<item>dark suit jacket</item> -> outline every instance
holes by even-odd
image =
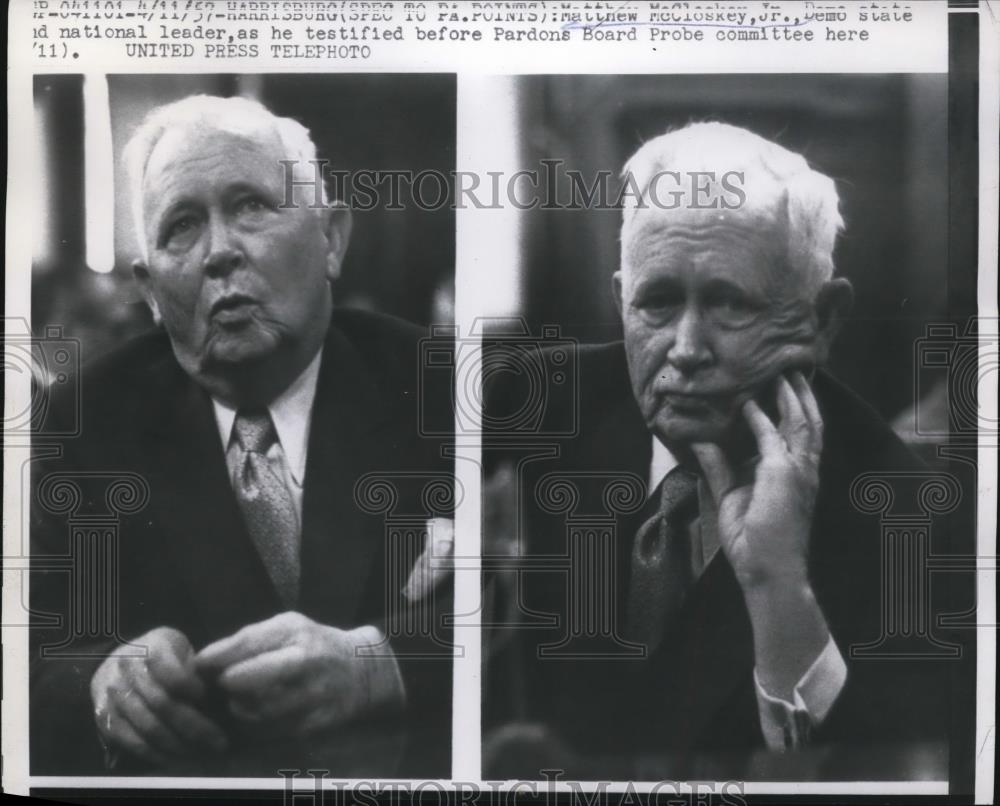
[[[164,332],[139,338],[81,372],[80,435],[58,443],[62,456],[44,458],[46,443],[40,440],[33,472],[33,528],[31,710],[31,764],[33,774],[103,773],[103,760],[94,726],[88,684],[104,653],[117,644],[104,612],[90,625],[78,615],[107,607],[120,639],[132,639],[155,627],[172,626],[184,632],[197,648],[285,610],[246,532],[230,484],[210,398],[178,366]],[[433,609],[433,638],[402,627],[407,606],[399,592],[422,544],[419,532],[426,517],[449,514],[450,501],[423,493],[429,483],[444,489],[452,475],[451,460],[442,454],[443,440],[420,437],[418,396],[429,406],[450,406],[450,388],[418,383],[420,328],[376,313],[337,311],[326,339],[313,409],[303,501],[301,611],[316,621],[346,629],[373,623],[387,628],[401,666],[413,721],[420,726],[422,747],[439,747],[435,763],[421,774],[448,775],[451,684],[450,636],[441,628],[440,617],[451,607],[449,582],[422,604]],[[363,481],[382,476],[397,490],[394,504]],[[101,556],[80,550],[113,533]],[[388,562],[387,545],[405,553],[406,563]],[[58,410],[75,401],[57,399],[55,419],[72,415]],[[98,575],[104,564],[118,579]]]
[[[577,751],[590,758],[666,753],[678,758],[763,748],[752,673],[754,665],[752,631],[741,590],[720,549],[687,597],[681,613],[655,653],[646,659],[567,657],[567,653],[617,652],[614,642],[600,636],[582,637],[543,658],[538,647],[565,639],[579,610],[566,570],[539,570],[543,557],[556,566],[583,530],[607,530],[612,548],[596,562],[611,580],[601,584],[593,573],[583,583],[592,590],[605,583],[619,634],[623,632],[633,537],[646,515],[643,508],[652,441],[631,392],[623,347],[620,343],[576,350],[579,394],[539,396],[547,409],[537,422],[537,437],[523,438],[518,448],[504,447],[501,434],[487,439],[487,464],[508,460],[519,465],[520,536],[531,570],[520,574],[516,604],[505,606],[533,628],[492,635],[498,649],[487,672],[486,728],[514,720],[543,723]],[[849,500],[852,481],[863,472],[920,470],[920,463],[866,404],[829,376],[819,372],[813,385],[824,417],[825,434],[810,551],[810,573],[815,592],[849,670],[847,684],[813,743],[877,744],[947,735],[950,665],[936,660],[852,660],[850,646],[875,641],[881,634],[881,529],[877,515],[862,512]],[[510,372],[503,377],[507,385],[487,390],[488,407],[499,423],[529,397],[526,386],[512,386]],[[549,485],[557,476],[570,476],[578,500]],[[487,774],[538,776],[537,762],[524,769],[487,770]],[[593,779],[605,774],[596,762],[586,770]],[[616,479],[620,496],[607,494]],[[545,457],[544,445],[555,449]]]

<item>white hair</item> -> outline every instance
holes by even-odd
[[[834,274],[833,251],[835,240],[845,224],[838,210],[839,200],[834,180],[810,168],[804,157],[745,129],[718,122],[691,123],[652,139],[639,148],[626,163],[621,174],[640,193],[639,198],[626,193],[621,230],[622,266],[626,264],[626,249],[639,213],[648,210],[665,219],[672,213],[650,199],[651,184],[668,171],[681,175],[680,187],[688,204],[692,202],[692,190],[688,175],[694,172],[714,173],[716,178],[709,185],[717,193],[722,175],[733,171],[743,176],[739,185],[745,196],[737,213],[749,213],[772,223],[787,234],[786,255],[789,268],[799,270],[813,293]]]
[[[135,131],[125,148],[122,157],[126,171],[132,213],[138,245],[145,259],[147,250],[143,208],[143,186],[150,157],[165,134],[173,130],[194,128],[251,137],[276,134],[288,159],[294,161],[293,174],[305,174],[316,159],[316,147],[307,128],[294,119],[276,116],[259,102],[241,97],[222,97],[203,95],[189,96],[174,102],[157,107],[150,111]],[[325,207],[328,203],[325,183],[320,181],[320,200]]]

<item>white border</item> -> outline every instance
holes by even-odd
[[[653,61],[613,49],[589,54],[576,49],[568,58],[544,48],[530,50],[516,65],[517,73],[569,72],[573,59],[590,73],[863,72],[941,72],[947,68],[947,36],[927,48],[886,48],[877,54],[859,54],[833,64],[789,48],[775,49],[764,59],[709,59],[679,47]],[[3,781],[5,791],[26,792],[28,786],[107,788],[283,789],[284,779],[43,777],[27,776],[27,701],[12,693],[28,691],[26,666],[10,660],[27,655],[27,630],[4,628]],[[980,315],[996,316],[998,90],[1000,86],[1000,7],[987,1],[978,9],[953,9],[949,12],[980,14],[980,180],[979,285]],[[484,89],[514,67],[502,48],[446,48],[410,55],[405,48],[380,64],[335,65],[345,72],[460,71],[458,81],[457,169],[467,169],[483,157]],[[33,127],[14,124],[28,120],[33,108],[31,84],[32,73],[102,71],[137,73],[137,64],[113,58],[44,63],[27,58],[17,44],[30,30],[30,1],[14,0],[8,12],[11,49],[8,76],[8,199],[19,199],[32,180],[23,154],[31,153]],[[996,641],[995,622],[996,567],[983,561],[978,576],[979,611],[977,701],[988,705],[977,712],[976,802],[989,802],[993,798],[995,670]],[[456,628],[456,640],[465,645],[464,656],[455,660],[453,779],[439,784],[480,781],[479,726],[481,709],[479,627],[469,624]],[[456,320],[463,338],[469,338],[474,318],[497,301],[479,270],[470,270],[480,256],[489,253],[482,238],[492,235],[497,249],[508,253],[518,224],[482,229],[466,210],[456,213]],[[814,783],[746,782],[747,794],[886,794],[947,793],[947,781]],[[7,204],[6,309],[30,320],[31,238],[15,237],[25,223],[16,204]],[[474,462],[458,459],[455,472],[466,493],[456,516],[456,550],[467,555],[479,550],[479,475]],[[980,448],[979,554],[996,556],[996,448]],[[4,557],[20,555],[21,452],[6,450],[4,458],[4,506],[5,514]],[[261,61],[250,62],[199,61],[175,67],[167,60],[151,63],[155,72],[198,73],[223,72],[316,72],[321,63]],[[7,373],[4,415],[23,410],[29,399],[28,377]],[[478,575],[464,574],[456,584],[456,602],[470,606],[479,601]],[[18,585],[3,585],[4,612],[21,609]],[[996,418],[996,387],[980,388],[980,404]],[[932,16],[940,27],[946,18],[942,3],[936,3]],[[633,791],[648,791],[653,784],[636,783]],[[466,458],[479,457],[474,441]],[[583,783],[582,791],[592,791],[596,784]],[[539,782],[539,792],[548,791],[548,782]],[[506,782],[501,792],[517,786],[516,782]],[[932,3],[911,4],[925,10]],[[623,791],[624,783],[608,789]]]
[[[656,786],[664,795],[672,793],[669,785],[675,784],[684,792],[693,788],[694,782],[616,782],[609,784],[586,781],[581,782],[516,780],[488,781],[481,779],[432,779],[415,781],[404,779],[339,779],[334,776],[321,780],[320,788],[325,791],[359,788],[363,791],[372,786],[384,786],[387,792],[391,787],[421,784],[430,792],[435,786],[448,787],[461,786],[467,793],[469,787],[477,786],[480,793],[515,792],[519,791],[533,794],[594,792],[621,793],[629,790],[639,794],[650,793]],[[125,778],[32,776],[31,785],[39,788],[66,789],[118,788],[159,790],[164,789],[193,789],[247,791],[282,790],[287,786],[282,779],[258,778],[153,778],[133,777]],[[947,795],[948,781],[883,781],[810,783],[761,781],[742,783],[744,794],[787,794]],[[291,788],[295,791],[316,791],[316,781],[306,776],[294,778]],[[696,782],[703,786],[714,783],[717,792],[724,782]]]
[[[981,439],[978,454],[978,473],[977,550],[978,558],[977,587],[977,696],[975,798],[977,803],[992,803],[995,795],[996,687],[997,489],[997,442]],[[981,318],[997,318],[998,219],[998,190],[1000,179],[997,145],[1000,140],[1000,2],[981,2],[979,21],[979,179],[978,305]],[[997,393],[996,342],[991,350],[982,345],[980,353],[980,376],[988,382],[979,384],[978,397],[979,408],[989,422],[997,423],[998,402]],[[989,362],[993,363],[992,374],[982,375]]]

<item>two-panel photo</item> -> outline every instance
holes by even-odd
[[[976,355],[976,265],[960,220],[975,213],[963,184],[976,174],[948,112],[959,102],[945,74],[537,75],[502,78],[514,141],[502,144],[510,171],[472,191],[459,161],[459,82],[454,74],[36,75],[33,88],[39,178],[30,310],[45,373],[36,380],[30,478],[30,774],[40,776],[279,780],[290,771],[321,770],[337,779],[455,780],[459,752],[478,746],[480,780],[906,782],[972,780],[976,710],[975,583],[962,559],[975,556],[975,450],[955,375]],[[504,303],[484,312],[471,338],[457,327],[456,285],[478,265],[456,265],[456,237],[468,215],[488,206],[509,209],[509,264],[481,279]],[[473,558],[456,551],[459,509],[474,504],[480,527]]]

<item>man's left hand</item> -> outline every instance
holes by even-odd
[[[773,696],[790,701],[796,685],[830,639],[827,622],[814,596],[808,576],[807,561],[814,506],[819,486],[819,460],[822,447],[822,418],[808,382],[799,371],[778,379],[777,406],[780,419],[776,427],[754,400],[744,403],[743,414],[757,442],[759,455],[750,484],[739,477],[719,446],[712,444],[693,445],[715,503],[719,541],[743,591],[754,633],[757,674],[764,689]]]
[[[800,372],[793,372],[790,381],[782,375],[777,381],[777,402],[780,421],[776,427],[754,400],[748,400],[743,407],[743,415],[757,442],[759,456],[751,483],[743,484],[718,445],[705,443],[691,446],[701,465],[717,508],[719,540],[744,592],[774,583],[801,584],[806,580],[808,543],[819,480],[819,459],[822,448],[822,421],[817,404],[808,383]]]
[[[382,634],[373,626],[347,631],[318,623],[297,612],[287,612],[247,627],[202,649],[195,658],[196,668],[207,677],[215,679],[228,698],[232,714],[241,721],[259,724],[285,735],[305,736],[346,722],[373,709],[387,707],[402,700],[402,689],[384,684],[396,674],[392,655],[376,657],[359,650],[379,643]],[[390,674],[376,666],[387,663],[394,666]]]

